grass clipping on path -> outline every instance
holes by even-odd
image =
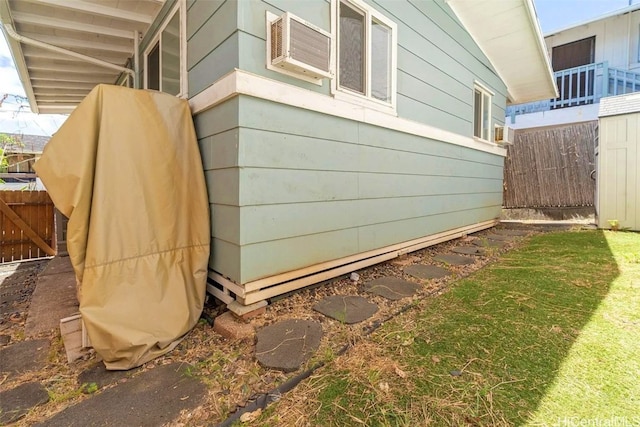
[[[422,301],[416,308],[394,319],[343,356],[336,358],[262,415],[259,425],[315,425],[332,426],[355,425],[379,426],[452,425],[579,425],[573,423],[624,420],[632,425],[640,423],[638,411],[640,404],[640,233],[588,231],[556,233],[534,236],[524,248],[507,253],[500,261],[453,285],[448,293]]]

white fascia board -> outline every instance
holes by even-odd
[[[559,96],[554,74],[544,39],[541,30],[535,7],[533,0],[525,0],[525,8],[531,23],[531,26],[534,28],[537,45],[539,52],[545,63],[548,78],[551,82],[555,92],[553,97],[557,97]]]
[[[7,34],[3,24],[13,25],[13,21],[11,15],[9,7],[8,0],[0,0],[0,28],[7,43],[20,80],[28,100],[30,108],[33,113],[39,113],[39,111],[29,76],[28,70],[20,43],[15,40]]]
[[[237,95],[246,95],[316,112],[394,130],[405,133],[465,147],[501,156],[506,156],[506,149],[490,142],[477,140],[471,137],[464,136],[429,125],[404,119],[394,115],[318,93],[236,69],[229,73],[207,88],[189,100],[191,111],[195,115],[215,106]]]

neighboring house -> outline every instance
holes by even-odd
[[[501,213],[504,149],[501,144],[506,105],[555,97],[555,87],[531,0],[440,0],[428,1],[404,0],[212,1],[208,0],[117,2],[117,6],[83,2],[19,2],[0,0],[5,33],[13,39],[11,47],[34,111],[68,112],[99,79],[77,59],[33,40],[38,38],[95,56],[93,64],[113,58],[135,70],[113,70],[113,64],[102,64],[104,81],[160,90],[190,100],[208,186],[212,215],[211,292],[227,303],[251,304],[430,245],[495,225]],[[64,29],[65,37],[48,38],[49,25]],[[47,93],[54,84],[66,90]],[[54,20],[42,19],[43,14],[58,17]]]
[[[42,153],[45,145],[49,140],[48,136],[3,133],[8,141],[13,141],[3,146],[4,156],[7,162],[7,166],[0,168],[0,190],[7,189],[15,190],[23,189],[27,187],[35,189],[40,187],[36,185],[36,176],[32,166]]]
[[[601,98],[640,91],[640,4],[635,4],[607,14],[548,33],[544,38],[550,57],[558,90],[558,97],[536,102],[507,106],[505,123],[516,130],[513,145],[509,147],[505,167],[505,185],[504,204],[506,208],[518,208],[535,209],[540,213],[556,218],[597,215],[595,170],[598,163],[597,155],[598,115]]]
[[[593,19],[553,31],[545,35],[544,40],[550,55],[559,94],[558,98],[519,105],[512,105],[507,108],[507,125],[517,129],[559,125],[598,120],[598,105],[602,97],[630,93],[640,91],[640,4],[634,4],[627,7],[598,17]]]

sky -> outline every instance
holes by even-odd
[[[64,121],[66,116],[58,115],[37,115],[30,112],[25,96],[2,32],[0,32],[0,100],[6,94],[10,95],[2,103],[0,107],[0,132],[9,133],[18,133],[40,135],[52,135]],[[630,4],[629,0],[534,0],[538,16],[543,34],[593,18],[605,13],[626,7]],[[640,0],[631,0],[635,4]]]

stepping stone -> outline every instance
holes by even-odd
[[[63,273],[67,273],[74,272],[70,259],[70,257],[63,257],[57,256],[52,259],[49,262],[42,273],[40,273],[40,277],[48,275]]]
[[[415,256],[403,255],[402,255],[390,261],[391,264],[398,267],[403,267],[412,264],[412,263],[420,261],[420,257]]]
[[[499,248],[503,248],[506,244],[505,242],[483,238],[478,238],[471,243],[474,245],[484,247]]]
[[[79,385],[81,386],[85,384],[89,385],[94,384],[100,389],[108,385],[113,384],[124,378],[131,376],[136,370],[128,371],[108,371],[103,363],[99,362],[80,373],[77,379]]]
[[[44,386],[37,382],[30,382],[18,386],[10,390],[0,392],[0,425],[9,424],[21,418],[25,415],[33,408],[49,401],[49,395]]]
[[[476,246],[462,246],[460,247],[456,247],[452,249],[452,252],[468,255],[473,255],[478,256],[483,255],[486,253],[482,249]]]
[[[489,234],[482,237],[492,240],[503,241],[507,242],[512,241],[518,236],[511,236],[499,234]]]
[[[207,392],[206,386],[195,377],[187,374],[185,365],[178,363],[174,363],[153,368],[139,374],[127,381],[110,388],[66,409],[39,425],[44,426],[110,425],[129,426],[148,426],[167,425],[180,415],[181,411],[193,409],[202,403]]]
[[[369,318],[378,311],[377,305],[360,296],[353,296],[333,295],[325,298],[314,305],[313,309],[327,316],[344,323],[351,324],[360,322]]]
[[[501,235],[518,237],[519,236],[525,236],[529,234],[529,232],[525,230],[507,229],[498,229],[496,230],[491,230],[495,233]]]
[[[79,311],[79,304],[77,299],[76,280],[75,274],[71,272],[40,276],[33,294],[25,327],[25,336],[30,337],[59,328],[61,319],[71,316]]]
[[[401,279],[400,278],[388,276],[376,279],[366,284],[364,290],[368,292],[378,295],[391,300],[399,300],[406,297],[413,296],[417,291],[421,289],[421,285]]]
[[[453,254],[440,254],[433,257],[434,260],[448,264],[457,266],[473,264],[475,261],[471,258]]]
[[[298,319],[288,319],[263,328],[257,333],[256,358],[260,364],[266,367],[281,370],[285,372],[291,372],[297,370],[303,363],[309,359],[319,346],[322,335],[322,328],[320,324],[314,321]]]
[[[50,344],[48,339],[41,339],[37,340],[31,340],[18,342],[7,346],[0,349],[0,373],[12,375],[33,371],[41,368],[47,361]]]
[[[450,275],[451,273],[446,269],[432,265],[425,265],[420,264],[416,265],[407,266],[404,270],[405,273],[417,278],[425,280],[442,278]]]

